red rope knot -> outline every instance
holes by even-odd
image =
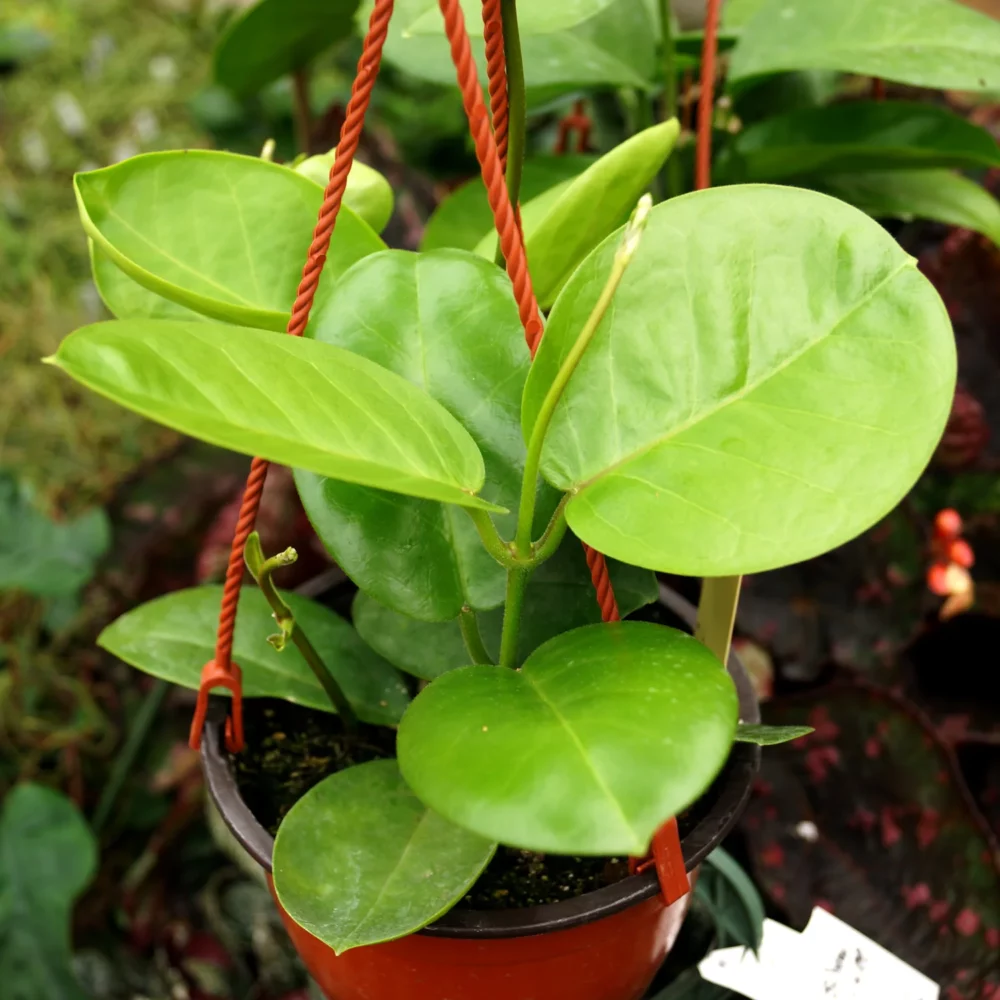
[[[575,130],[578,134],[576,151],[581,154],[586,153],[589,147],[592,124],[590,116],[586,114],[584,100],[579,100],[575,104],[572,112],[563,117],[559,123],[557,137],[554,148],[554,154],[562,155],[568,152],[570,134]]]

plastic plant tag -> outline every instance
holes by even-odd
[[[699,965],[699,972],[707,981],[739,992],[750,1000],[886,1000],[939,1000],[939,987],[926,977],[856,930],[826,911],[816,908],[805,931],[800,934],[773,920],[765,920],[762,944],[757,958],[748,948],[736,947],[713,951]]]
[[[712,951],[698,966],[700,974],[708,982],[737,991],[749,1000],[813,1000],[812,994],[806,993],[803,986],[808,980],[810,961],[803,953],[801,934],[771,919],[764,919],[762,941],[756,957],[750,948],[739,946]]]

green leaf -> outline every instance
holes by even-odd
[[[684,575],[725,576],[754,572],[811,558],[854,537],[890,511],[924,469],[949,415],[955,382],[955,347],[948,316],[937,294],[909,257],[881,227],[844,203],[799,189],[750,185],[712,189],[669,200],[653,209],[644,236],[609,310],[556,408],[542,454],[542,474],[557,488],[574,493],[566,508],[569,525],[578,536],[602,552],[626,562]],[[617,233],[600,246],[575,273],[554,307],[526,386],[522,414],[526,435],[557,370],[594,306],[621,240]]]
[[[782,726],[754,725],[741,723],[738,727],[735,741],[765,746],[777,745],[803,737],[813,732],[813,728],[808,726]]]
[[[706,648],[685,633],[648,623],[628,622],[587,626],[561,635],[534,651],[520,671],[478,665],[447,673],[426,687],[408,709],[398,732],[400,770],[420,799],[452,821],[479,834],[522,849],[565,854],[643,854],[661,822],[685,809],[704,792],[729,756],[738,708],[735,689],[729,675]]]
[[[346,274],[311,324],[309,335],[382,366],[432,397],[466,428],[486,463],[482,497],[506,507],[517,506],[525,452],[519,429],[519,403],[530,360],[508,278],[500,269],[463,251],[443,250],[424,255],[392,250],[370,257]],[[298,471],[296,481],[307,514],[336,561],[359,586],[390,607],[425,621],[447,621],[457,616],[464,604],[476,609],[493,607],[503,601],[506,571],[487,553],[468,514],[451,505],[402,497]],[[506,537],[513,537],[514,518],[509,516],[499,528]],[[548,514],[557,501],[552,497],[546,504]]]
[[[696,894],[709,908],[718,929],[718,948],[739,945],[750,948],[756,953],[761,945],[765,912],[760,895],[749,876],[730,854],[721,848],[716,848],[706,859],[695,888]]]
[[[810,184],[861,209],[876,218],[926,219],[971,229],[981,233],[1000,246],[1000,204],[994,196],[974,180],[946,170],[880,171],[813,178]]]
[[[518,9],[518,27],[522,38],[543,34],[565,31],[599,14],[611,5],[615,0],[545,0],[545,3],[527,4]],[[437,4],[423,0],[425,12],[414,20],[405,30],[404,35],[439,34],[443,32],[443,19]],[[482,13],[482,0],[460,0],[467,23],[476,26],[481,25]]]
[[[730,61],[729,80],[735,83],[782,70],[825,69],[875,76],[916,86],[976,91],[1000,87],[1000,22],[950,0],[856,0],[767,0],[746,23]]]
[[[95,285],[104,304],[110,313],[118,319],[178,319],[201,321],[205,318],[200,314],[148,290],[130,277],[115,264],[92,240],[88,240],[92,274]]]
[[[764,121],[739,133],[719,171],[720,182],[781,180],[803,174],[828,173],[897,167],[922,168],[938,166],[989,167],[1000,165],[1000,149],[994,136],[945,108],[917,102],[891,101],[863,102],[859,101],[801,110]]]
[[[529,581],[520,626],[518,652],[520,662],[544,642],[565,631],[602,620],[582,546],[577,539],[569,534],[555,556],[536,570]],[[469,664],[469,657],[457,621],[431,623],[419,621],[389,609],[360,590],[352,607],[352,618],[362,638],[390,662],[406,672],[430,681],[443,673]],[[609,559],[609,570],[622,617],[657,599],[657,584],[653,573]],[[501,607],[477,615],[487,650],[496,659],[499,653],[503,611]]]
[[[5,797],[0,822],[0,974],[6,1000],[88,1000],[71,969],[70,919],[73,903],[91,881],[97,869],[97,846],[93,835],[74,804],[62,794],[35,784],[19,784]]]
[[[83,227],[94,242],[120,269],[149,291],[214,319],[281,332],[286,327],[324,194],[317,184],[291,169],[255,158],[214,151],[193,150],[144,154],[104,169],[75,175],[74,184]],[[319,302],[337,277],[357,260],[386,246],[373,231],[348,208],[341,210],[318,294]]]
[[[724,28],[738,33],[759,11],[769,0],[727,0],[722,12],[722,21]]]
[[[428,221],[421,244],[421,250],[426,251],[450,247],[474,251],[478,245],[495,227],[482,178],[476,177],[458,188],[441,202]],[[596,161],[596,157],[588,155],[536,156],[524,162],[521,187],[521,201],[525,204],[552,188],[579,175]]]
[[[351,165],[343,202],[376,232],[382,233],[392,214],[394,201],[393,190],[387,179],[375,169],[356,159]],[[335,151],[307,158],[296,166],[295,170],[325,189],[329,179],[329,175],[336,158]]]
[[[543,89],[547,95],[580,86],[627,86],[649,89],[657,72],[656,43],[658,36],[647,0],[616,0],[599,14],[565,31],[523,37],[522,48],[526,85],[530,91]],[[406,27],[427,8],[427,0],[398,0],[384,51],[385,59],[413,76],[454,87],[456,79],[447,41],[442,32],[436,36],[406,36]],[[486,78],[481,14],[469,23],[472,49],[484,83]],[[365,22],[373,7],[373,0],[365,0],[358,15],[358,23]],[[544,8],[548,4],[531,4],[531,8]]]
[[[139,320],[101,323],[82,328],[65,339],[49,361],[86,386],[140,414],[212,444],[349,481],[441,501],[493,510],[499,509],[474,495],[484,482],[483,461],[471,436],[442,406],[404,380],[365,359],[331,345],[256,330],[204,322]]]
[[[75,595],[94,575],[96,565],[110,547],[111,534],[109,521],[103,509],[92,509],[71,520],[55,521],[34,506],[30,497],[8,474],[0,473],[0,591],[19,590],[44,598],[61,598]]]
[[[352,948],[396,939],[417,931],[448,911],[469,889],[493,856],[496,845],[448,822],[421,803],[404,783],[395,760],[377,760],[333,774],[314,787],[294,805],[280,826],[274,848],[274,884],[281,905],[297,923],[340,954]]]
[[[638,200],[658,173],[671,152],[679,133],[679,123],[673,119],[634,135],[605,155],[572,181],[552,189],[521,207],[526,249],[534,290],[541,307],[548,308],[574,269],[598,243],[627,220]],[[491,232],[477,248],[477,253],[492,259],[496,252],[497,237]]]
[[[203,586],[174,592],[141,605],[103,629],[97,644],[114,655],[145,673],[197,691],[203,666],[213,658],[222,586]],[[346,621],[322,605],[292,593],[281,593],[299,624],[363,721],[391,726],[399,720],[409,700],[405,684],[394,668],[369,648]],[[317,679],[293,643],[279,653],[267,640],[276,627],[268,602],[257,588],[248,585],[241,591],[232,659],[241,667],[245,697],[275,697],[322,711],[335,711]]]
[[[320,53],[354,35],[354,20],[359,0],[259,0],[232,21],[218,43],[215,54],[215,78],[221,84],[240,95],[251,95],[278,78],[307,68]]]

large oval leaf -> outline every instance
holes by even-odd
[[[1000,165],[1000,149],[994,136],[945,108],[923,103],[899,101],[856,102],[805,109],[774,117],[743,130],[727,150],[718,176],[724,181],[780,180],[798,175],[900,167],[913,168],[941,166],[988,167]]]
[[[699,576],[739,575],[811,558],[855,536],[889,511],[921,473],[942,432],[951,405],[955,376],[955,347],[946,311],[933,288],[888,234],[856,209],[811,191],[765,186],[718,188],[673,199],[653,209],[645,235],[610,309],[556,409],[543,452],[543,474],[558,488],[575,492],[567,507],[568,524],[589,544],[619,559],[659,570]],[[592,310],[621,240],[612,236],[579,268],[556,303],[525,389],[523,420],[528,434],[555,373]]]
[[[70,932],[72,907],[75,899],[91,881],[97,869],[97,844],[93,834],[73,802],[59,793],[39,785],[21,783],[6,795],[0,815],[0,968],[6,1000],[88,1000],[73,971]]]
[[[1000,202],[980,184],[962,175],[945,170],[921,171],[873,171],[815,178],[810,185],[852,204],[876,218],[926,219],[974,230],[986,236],[1000,247]]]
[[[548,309],[573,270],[598,243],[627,220],[638,200],[659,172],[672,150],[679,133],[679,125],[675,118],[634,135],[605,155],[572,181],[552,189],[522,207],[525,243],[534,289],[540,305]],[[492,259],[496,252],[497,237],[490,233],[477,248],[477,252]]]
[[[342,201],[376,232],[380,233],[388,223],[393,211],[394,201],[393,189],[387,180],[379,171],[356,159],[352,163]],[[308,157],[295,167],[296,171],[318,184],[325,190],[336,157],[335,150],[329,153]]]
[[[730,80],[737,83],[756,76],[788,70],[827,69],[876,76],[917,86],[969,90],[984,90],[1000,87],[1000,23],[951,0],[825,0],[767,0],[748,20],[730,60]]]
[[[652,16],[645,0],[616,0],[601,13],[565,31],[523,37],[522,48],[526,86],[531,90],[544,89],[547,95],[577,86],[627,86],[649,89],[656,72],[656,33]],[[407,36],[406,26],[426,10],[426,0],[398,0],[384,51],[385,59],[414,76],[454,87],[455,74],[443,30],[439,36]],[[472,49],[484,83],[486,78],[480,14],[469,21]],[[364,0],[358,16],[359,23],[366,21],[373,7],[373,0]]]
[[[354,482],[430,499],[495,510],[499,509],[474,495],[484,481],[483,459],[470,435],[441,405],[402,378],[349,351],[305,339],[207,322],[139,320],[101,323],[82,328],[66,338],[50,361],[80,382],[124,406],[179,431],[231,450]]]
[[[556,555],[534,572],[529,582],[520,622],[518,653],[519,663],[543,643],[563,632],[588,624],[601,622],[601,614],[582,547],[576,538],[569,534]],[[431,623],[419,621],[385,607],[360,590],[352,605],[352,618],[362,638],[397,667],[420,678],[431,680],[450,670],[469,665],[470,659],[457,621]],[[608,565],[620,612],[623,617],[657,599],[656,577],[648,571],[609,560]],[[499,653],[504,609],[500,607],[478,614],[480,630],[488,652],[496,659]]]
[[[149,674],[193,690],[199,689],[202,667],[213,658],[222,586],[204,586],[174,592],[146,603],[120,617],[100,633],[98,644],[113,655]],[[323,606],[293,593],[282,593],[298,625],[303,629],[362,720],[375,724],[395,725],[409,701],[406,687],[396,670],[363,642],[350,624]],[[266,599],[255,587],[244,587],[239,602],[233,657],[243,673],[243,690],[245,697],[273,697],[327,712],[335,711],[318,680],[295,646],[290,643],[279,653],[267,640],[278,630]]]
[[[519,428],[519,405],[530,360],[508,278],[499,268],[464,252],[443,250],[425,255],[389,250],[361,262],[344,277],[324,307],[316,312],[308,334],[383,366],[433,397],[468,430],[485,460],[486,474],[483,497],[509,508],[517,504],[525,452]],[[419,619],[444,621],[455,618],[465,604],[480,610],[503,602],[505,571],[486,551],[470,518],[455,506],[404,498],[300,471],[295,478],[308,515],[331,554],[357,584],[385,604]],[[513,536],[513,517],[500,526],[506,537]],[[546,517],[556,502],[549,498]]]
[[[131,278],[150,291],[204,315],[229,322],[278,331],[285,330],[324,193],[318,185],[296,171],[255,158],[214,151],[192,150],[144,154],[104,169],[75,175],[74,183],[83,226],[98,248]],[[359,259],[386,246],[369,226],[348,209],[342,208],[318,294],[320,301],[337,276]]]
[[[615,0],[545,0],[544,3],[527,4],[518,10],[518,27],[522,37],[564,31],[599,14],[612,4]],[[437,4],[422,0],[426,11],[408,26],[405,33],[409,35],[438,34],[443,31],[443,20]],[[478,25],[482,17],[482,0],[460,0],[467,24]]]
[[[474,251],[478,244],[494,229],[494,221],[482,179],[477,177],[462,185],[443,200],[429,219],[422,238],[421,250],[425,251],[450,247]],[[551,188],[579,175],[595,162],[596,158],[589,155],[570,155],[560,156],[541,156],[526,160],[523,166],[520,200],[526,204]]]
[[[490,666],[467,667],[444,675],[427,687],[409,707],[398,732],[398,755],[403,776],[421,799],[449,819],[477,833],[523,849],[566,854],[644,854],[657,827],[684,809],[705,791],[729,755],[738,715],[736,689],[723,667],[701,643],[679,631],[645,623],[627,622],[583,627],[557,637],[535,651],[519,672]]]
[[[294,805],[280,826],[274,846],[273,871],[275,890],[283,908],[300,925],[339,954],[356,947],[392,940],[419,930],[449,910],[465,894],[491,859],[497,845],[447,821],[425,806],[407,787],[394,760],[377,760],[341,771],[320,782]]]
[[[218,43],[215,53],[215,76],[217,81],[237,94],[246,95],[256,92],[280,77],[306,68],[322,51],[353,36],[355,15],[360,0],[259,0],[232,21]]]

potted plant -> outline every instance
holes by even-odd
[[[390,251],[352,199],[347,180],[393,4],[376,3],[344,132],[325,191],[307,170],[219,152],[156,153],[75,178],[98,286],[117,319],[73,332],[50,361],[82,384],[179,431],[255,457],[225,586],[172,593],[126,614],[103,633],[101,645],[139,668],[202,692],[193,737],[201,741],[208,690],[224,687],[234,696],[225,726],[210,720],[202,743],[210,789],[232,831],[266,869],[294,942],[329,997],[552,997],[635,1000],[647,986],[684,917],[688,870],[718,844],[744,804],[761,745],[802,734],[760,726],[745,677],[725,669],[741,576],[816,556],[860,533],[892,509],[921,472],[941,435],[954,393],[955,357],[950,322],[936,293],[886,231],[855,208],[815,191],[752,184],[698,191],[653,205],[643,193],[668,158],[678,131],[673,119],[638,133],[517,217],[501,167],[504,145],[489,127],[457,0],[440,2],[499,237],[478,250]],[[273,577],[295,554],[265,555],[251,525],[268,460],[294,467],[300,495],[319,536],[356,587],[350,623],[327,606],[278,589]],[[620,621],[658,598],[654,570],[705,578],[698,613],[669,597],[696,634],[666,625],[660,612]],[[247,703],[247,732],[267,743],[242,755],[244,699],[283,699],[314,711],[305,717]],[[629,874],[654,842],[655,870]],[[510,74],[511,131],[518,130],[515,76]],[[510,66],[517,56],[509,16],[504,31]],[[517,142],[505,170],[517,189]],[[258,586],[241,590],[244,560]]]

